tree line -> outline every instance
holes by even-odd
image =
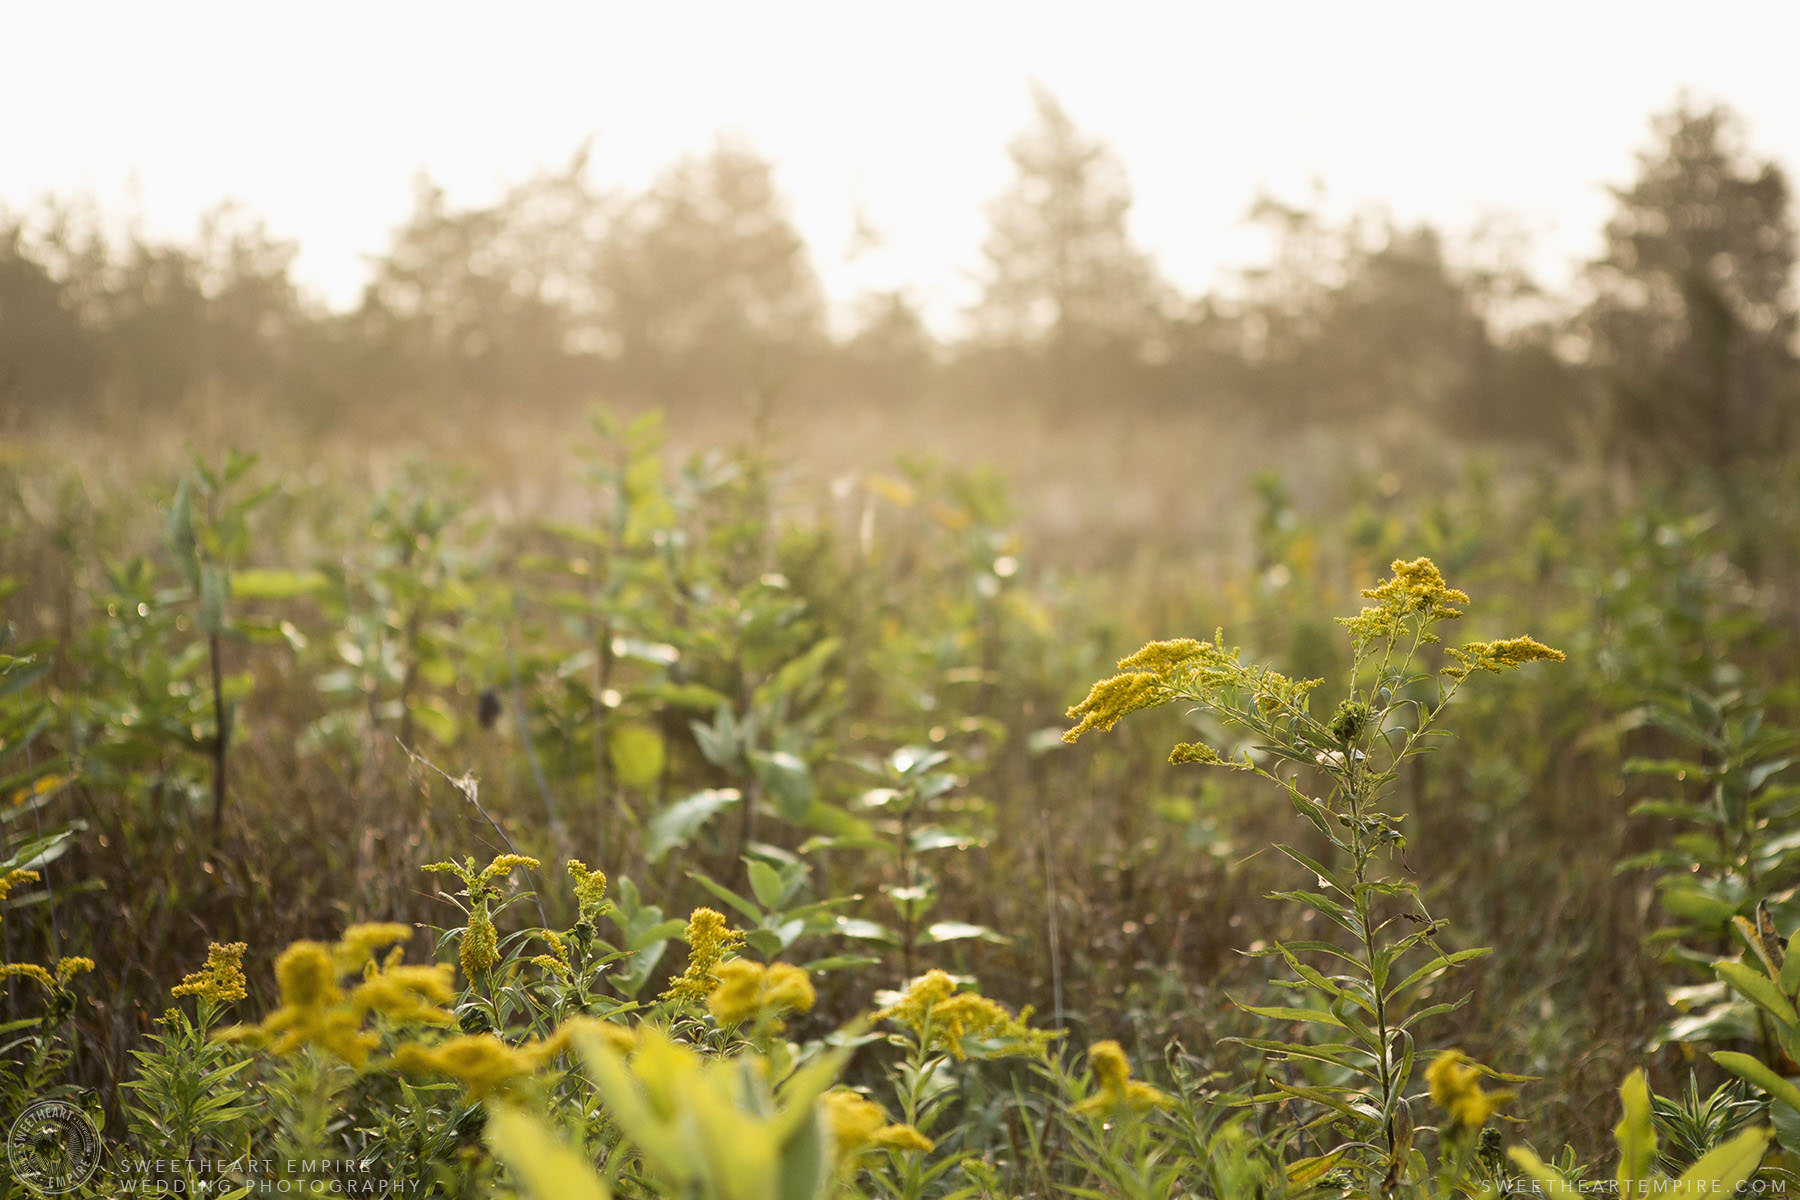
[[[1796,362],[1795,226],[1785,174],[1752,154],[1732,112],[1682,103],[1658,118],[1633,182],[1616,188],[1602,254],[1583,274],[1577,294],[1547,295],[1530,277],[1508,230],[1453,247],[1439,230],[1370,214],[1335,223],[1312,209],[1263,198],[1248,215],[1273,246],[1269,261],[1217,294],[1183,296],[1130,234],[1131,188],[1116,153],[1080,129],[1049,93],[1037,91],[1033,120],[1009,148],[1015,178],[989,207],[980,296],[959,338],[937,340],[906,292],[863,296],[851,332],[834,336],[816,272],[763,157],[732,140],[675,164],[642,193],[612,193],[591,184],[585,150],[484,207],[456,207],[427,180],[354,307],[337,313],[306,299],[291,277],[295,249],[238,206],[215,209],[187,244],[108,234],[91,205],[48,200],[0,215],[0,421],[13,425],[47,413],[172,412],[206,397],[298,409],[326,421],[365,411],[491,411],[511,405],[576,406],[600,397],[694,412],[748,404],[826,413],[846,406],[987,405],[1057,419],[1096,409],[1154,417],[1185,410],[1278,428],[1411,417],[1455,435],[1569,446],[1585,436],[1636,462],[1716,468],[1793,444],[1800,383]]]

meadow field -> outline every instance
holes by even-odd
[[[1639,222],[1608,269],[1686,300],[1680,319],[1616,299],[1505,322],[1423,230],[1365,233],[1277,213],[1337,267],[1291,273],[1231,310],[1197,303],[1128,343],[1094,296],[1054,294],[1068,319],[1033,333],[938,347],[896,307],[849,340],[701,313],[691,343],[548,355],[542,319],[451,275],[332,320],[280,307],[208,280],[205,253],[137,245],[75,297],[80,238],[12,226],[0,287],[59,287],[69,354],[26,359],[18,337],[0,446],[0,929],[6,954],[0,1112],[13,1132],[7,1194],[286,1194],[703,1198],[1445,1196],[1556,1188],[1785,1191],[1800,1158],[1800,790],[1796,786],[1800,544],[1791,216],[1775,204],[1712,282],[1659,271]],[[1692,205],[1740,178],[1694,152],[1722,118],[1673,117],[1627,212]],[[419,281],[421,247],[540,234],[527,203],[475,215],[427,207],[385,279]],[[642,261],[695,265],[717,256],[644,234]],[[183,278],[197,307],[151,304]],[[1750,265],[1786,271],[1745,300]]]

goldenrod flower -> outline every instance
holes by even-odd
[[[488,913],[486,905],[484,901],[471,910],[468,924],[462,935],[459,957],[465,977],[472,983],[487,974],[498,960],[498,943],[497,932]]]
[[[1439,569],[1429,558],[1421,557],[1410,561],[1395,559],[1391,566],[1392,576],[1374,587],[1363,590],[1362,596],[1379,602],[1376,606],[1366,607],[1355,617],[1337,619],[1350,630],[1356,652],[1360,655],[1366,646],[1378,641],[1393,641],[1400,637],[1404,623],[1410,618],[1425,624],[1459,618],[1464,614],[1456,605],[1469,603],[1468,594],[1447,585]],[[1436,642],[1436,635],[1421,632],[1420,641]]]
[[[715,972],[717,983],[707,997],[708,1008],[717,1023],[722,1026],[734,1025],[764,1013],[771,1015],[790,1010],[809,1011],[815,1002],[816,993],[806,972],[789,964],[777,963],[768,966],[740,959],[722,963]]]
[[[96,967],[93,959],[83,956],[70,956],[59,959],[55,965],[55,977],[58,984],[65,984],[76,975],[92,971]]]
[[[621,1055],[628,1055],[637,1046],[637,1036],[631,1028],[607,1021],[582,1015],[567,1018],[551,1036],[528,1048],[538,1063],[544,1063],[570,1048],[573,1037],[578,1033],[590,1033],[600,1038],[613,1050]]]
[[[1445,667],[1442,673],[1453,679],[1463,679],[1473,671],[1484,670],[1497,673],[1503,670],[1516,669],[1534,661],[1565,661],[1564,652],[1548,647],[1528,635],[1492,642],[1471,642],[1459,648],[1451,648],[1447,651],[1457,664]]]
[[[379,1013],[396,1023],[441,1025],[455,1022],[444,1006],[454,1001],[454,976],[450,966],[408,966],[400,963],[400,946],[379,967],[370,955],[396,931],[405,936],[404,926],[353,926],[335,948],[312,940],[295,942],[276,959],[281,1005],[256,1026],[234,1026],[215,1033],[216,1040],[257,1044],[276,1054],[290,1054],[312,1044],[361,1070],[379,1039],[362,1025],[370,1014]],[[363,978],[347,996],[338,977],[355,968],[339,969],[360,958]]]
[[[1155,674],[1147,672],[1127,672],[1096,682],[1085,699],[1067,710],[1066,717],[1078,721],[1077,725],[1063,733],[1062,740],[1073,743],[1084,733],[1096,729],[1103,732],[1112,729],[1125,715],[1166,702],[1174,695]]]
[[[278,957],[275,968],[282,1004],[295,1007],[321,1007],[340,998],[333,956],[329,948],[317,941],[295,941]]]
[[[359,1018],[367,1013],[380,1013],[396,1023],[447,1025],[454,1024],[456,1016],[445,1007],[455,1001],[453,969],[447,964],[412,966],[395,964],[388,966],[366,979],[350,993],[349,1004]]]
[[[495,879],[508,875],[516,868],[540,869],[541,863],[535,858],[528,856],[508,853],[496,856],[478,877],[481,885],[490,885]]]
[[[451,1077],[462,1084],[469,1100],[479,1100],[502,1088],[517,1078],[530,1073],[537,1064],[534,1055],[507,1045],[491,1033],[457,1036],[434,1046],[410,1042],[397,1048],[393,1057],[394,1065],[408,1073],[434,1073]]]
[[[1465,592],[1448,586],[1438,567],[1426,556],[1409,561],[1396,559],[1391,563],[1392,576],[1374,587],[1362,591],[1364,597],[1374,599],[1408,613],[1421,613],[1432,619],[1455,619],[1464,614],[1452,605],[1469,604],[1470,598]]]
[[[744,934],[730,928],[722,914],[710,908],[701,907],[693,910],[688,921],[685,936],[690,946],[689,961],[682,975],[676,978],[661,998],[683,1005],[703,1002],[715,983],[714,970],[723,959],[743,944]]]
[[[1166,1107],[1174,1103],[1173,1098],[1153,1086],[1131,1078],[1129,1062],[1119,1043],[1113,1040],[1104,1040],[1092,1044],[1088,1051],[1089,1066],[1099,1087],[1097,1092],[1073,1106],[1074,1112],[1093,1115],[1108,1115],[1120,1112],[1141,1112],[1151,1108]]]
[[[1227,760],[1212,746],[1202,743],[1179,743],[1171,751],[1168,761],[1171,765],[1195,764],[1220,766],[1243,769],[1245,764]]]
[[[959,1060],[966,1058],[965,1038],[980,1038],[1004,1043],[999,1054],[1039,1054],[1059,1033],[1031,1028],[1027,1023],[1031,1010],[1027,1007],[1016,1016],[999,1003],[972,992],[958,992],[958,983],[942,970],[933,970],[915,980],[895,1003],[875,1014],[876,1020],[893,1020],[909,1027],[931,1047],[943,1049]]]
[[[902,1151],[931,1151],[933,1143],[910,1125],[891,1123],[886,1112],[876,1103],[846,1088],[835,1088],[821,1096],[820,1104],[833,1147],[833,1157],[841,1166],[846,1165],[858,1155],[869,1150],[887,1148]]]
[[[48,991],[55,991],[56,981],[48,970],[40,965],[32,963],[9,963],[0,965],[0,980],[12,977],[28,978],[38,983]]]
[[[200,970],[188,974],[171,990],[174,996],[194,995],[217,1004],[226,1004],[245,998],[247,991],[241,963],[248,946],[243,941],[225,944],[213,943],[209,945],[206,963]]]
[[[1471,1130],[1479,1130],[1501,1105],[1514,1098],[1512,1091],[1486,1092],[1480,1085],[1482,1069],[1459,1050],[1447,1050],[1440,1053],[1424,1073],[1432,1100],[1446,1111],[1453,1126]]]
[[[12,891],[20,885],[37,882],[41,877],[38,871],[27,869],[15,869],[0,877],[0,901],[4,901]]]
[[[597,921],[604,903],[608,882],[606,875],[598,870],[590,870],[579,860],[569,860],[566,864],[566,870],[573,880],[575,893],[582,918],[591,921]]]
[[[346,929],[334,952],[335,967],[340,975],[359,971],[372,961],[378,952],[406,941],[411,937],[412,931],[408,926],[397,922],[355,924]]]

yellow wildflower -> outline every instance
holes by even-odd
[[[450,1076],[464,1087],[468,1100],[479,1100],[504,1087],[515,1079],[530,1073],[538,1063],[531,1053],[509,1046],[491,1033],[458,1036],[436,1045],[408,1043],[396,1048],[393,1064],[407,1073],[429,1073]]]
[[[283,1006],[319,1007],[337,1000],[340,996],[332,951],[321,943],[303,940],[294,942],[278,957],[275,970]]]
[[[459,957],[464,974],[471,983],[488,973],[498,960],[498,943],[497,932],[488,913],[486,904],[482,901],[471,910],[468,924],[462,935]]]
[[[38,871],[27,869],[15,869],[0,877],[0,901],[4,901],[13,890],[19,886],[39,881],[41,877]]]
[[[76,975],[92,971],[96,967],[93,959],[83,956],[71,956],[58,959],[55,967],[55,977],[59,984],[66,983]]]
[[[1565,661],[1564,652],[1548,647],[1528,635],[1492,642],[1471,642],[1459,648],[1450,648],[1447,652],[1457,662],[1443,669],[1443,674],[1453,679],[1462,679],[1477,669],[1495,672],[1518,668],[1535,661]]]
[[[909,1125],[891,1123],[886,1112],[876,1103],[846,1088],[834,1088],[823,1095],[820,1102],[827,1129],[832,1141],[834,1159],[841,1165],[847,1164],[858,1155],[871,1149],[886,1148],[902,1151],[931,1151],[933,1143]]]
[[[0,980],[13,977],[29,978],[38,983],[48,991],[55,991],[56,981],[48,970],[40,965],[32,963],[9,963],[0,965]]]
[[[763,1013],[771,1015],[788,1010],[809,1011],[816,1000],[816,994],[806,971],[788,964],[777,963],[766,966],[739,958],[720,964],[715,973],[717,983],[708,996],[708,1009],[720,1026],[734,1025]]]
[[[710,908],[702,907],[692,910],[684,935],[690,946],[689,962],[682,975],[676,978],[661,998],[683,1004],[703,1002],[716,982],[714,971],[723,959],[744,943],[744,934],[730,928],[722,914]]]
[[[172,990],[173,996],[193,995],[218,1004],[230,1003],[245,998],[247,991],[241,963],[248,946],[243,941],[225,944],[213,943],[209,945],[206,963],[200,970],[188,974]]]
[[[1096,1115],[1110,1115],[1121,1111],[1136,1112],[1173,1105],[1173,1099],[1159,1089],[1131,1078],[1129,1061],[1117,1041],[1104,1040],[1092,1044],[1088,1051],[1089,1066],[1099,1086],[1098,1092],[1073,1106],[1074,1112]]]
[[[533,857],[509,853],[496,856],[478,877],[479,884],[484,886],[489,885],[496,879],[508,875],[516,868],[540,869],[541,863]]]
[[[1171,752],[1168,760],[1171,765],[1193,764],[1222,766],[1239,769],[1247,769],[1243,763],[1227,760],[1212,746],[1202,743],[1180,743],[1175,746]]]
[[[1447,1050],[1440,1053],[1426,1070],[1425,1077],[1432,1100],[1446,1111],[1453,1126],[1471,1130],[1479,1130],[1501,1106],[1515,1097],[1512,1091],[1487,1092],[1479,1085],[1483,1069],[1458,1050]]]
[[[1460,618],[1464,613],[1454,605],[1469,604],[1468,594],[1447,585],[1439,569],[1429,558],[1421,557],[1410,561],[1395,559],[1391,566],[1392,576],[1374,587],[1362,590],[1363,597],[1379,601],[1377,605],[1363,608],[1357,616],[1337,619],[1350,630],[1358,654],[1371,642],[1396,640],[1407,618],[1416,617],[1425,622]],[[1421,641],[1436,642],[1435,635],[1423,633]]]
[[[357,924],[348,927],[334,951],[335,968],[341,975],[361,970],[372,961],[378,952],[406,941],[411,937],[412,930],[404,924],[386,922]]]
[[[582,918],[591,922],[597,920],[604,902],[608,883],[606,875],[599,870],[590,870],[579,860],[569,860],[566,864],[566,870],[573,880],[575,893]]]
[[[1127,672],[1096,682],[1085,699],[1067,710],[1066,717],[1079,722],[1076,726],[1064,732],[1061,739],[1072,744],[1084,733],[1097,729],[1103,732],[1112,729],[1125,715],[1166,702],[1174,696],[1156,675],[1148,672]]]
[[[958,983],[943,971],[934,969],[913,982],[897,1002],[874,1014],[877,1020],[893,1020],[909,1027],[931,1047],[946,1050],[959,1060],[966,1058],[965,1039],[976,1038],[1003,1042],[1000,1054],[1038,1054],[1059,1034],[1031,1028],[1027,1023],[1031,1010],[1027,1007],[1016,1016],[999,1003],[972,992],[958,992]]]
[[[447,964],[424,966],[394,964],[374,973],[350,992],[349,1003],[358,1018],[372,1012],[381,1014],[398,1023],[449,1025],[455,1022],[454,1014],[444,1007],[455,1001],[453,969]]]
[[[1362,595],[1409,613],[1422,613],[1433,619],[1455,619],[1463,614],[1452,605],[1469,604],[1470,598],[1465,592],[1448,586],[1438,567],[1426,556],[1409,561],[1395,559],[1391,565],[1393,576],[1374,587],[1363,590]]]
[[[579,1033],[591,1034],[599,1038],[620,1055],[627,1055],[636,1047],[637,1037],[632,1029],[615,1023],[581,1015],[567,1018],[551,1036],[536,1043],[529,1049],[539,1063],[546,1062],[569,1049],[574,1036]]]

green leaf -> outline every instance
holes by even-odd
[[[813,790],[809,769],[806,763],[791,753],[780,751],[772,753],[752,752],[749,757],[758,777],[773,798],[778,812],[787,822],[797,824],[805,819],[812,804]]]
[[[986,926],[954,921],[944,921],[931,924],[925,931],[925,939],[936,944],[958,940],[977,939],[997,944],[1006,944],[1010,939]]]
[[[609,732],[607,739],[608,757],[617,780],[626,786],[643,788],[656,781],[662,773],[666,757],[664,737],[653,727],[642,723],[628,723],[616,726]]]
[[[755,897],[765,908],[774,910],[780,907],[787,891],[780,873],[765,862],[750,859],[747,864],[749,880]]]
[[[646,857],[651,864],[657,863],[673,849],[687,844],[694,834],[719,812],[741,801],[741,794],[736,788],[702,790],[671,804],[650,821],[646,834]]]
[[[1800,1110],[1800,1086],[1782,1076],[1762,1061],[1748,1054],[1730,1051],[1717,1051],[1709,1055],[1721,1068],[1761,1089],[1774,1099]]]
[[[1782,994],[1779,988],[1767,975],[1739,962],[1722,961],[1714,963],[1714,971],[1735,990],[1771,1014],[1785,1027],[1791,1028],[1800,1022],[1792,1003]]]
[[[1619,1195],[1645,1194],[1650,1166],[1655,1154],[1657,1139],[1653,1123],[1649,1088],[1644,1072],[1639,1069],[1633,1071],[1623,1083],[1620,1090],[1623,1112],[1622,1119],[1613,1132],[1621,1153],[1616,1176]]]
[[[283,600],[311,594],[327,587],[328,579],[322,572],[314,570],[262,569],[244,569],[233,573],[231,591],[234,597],[246,600]]]
[[[1755,1171],[1761,1162],[1770,1139],[1770,1132],[1765,1129],[1752,1129],[1742,1133],[1704,1155],[1679,1177],[1673,1190],[1678,1194],[1722,1194],[1732,1192]]]

